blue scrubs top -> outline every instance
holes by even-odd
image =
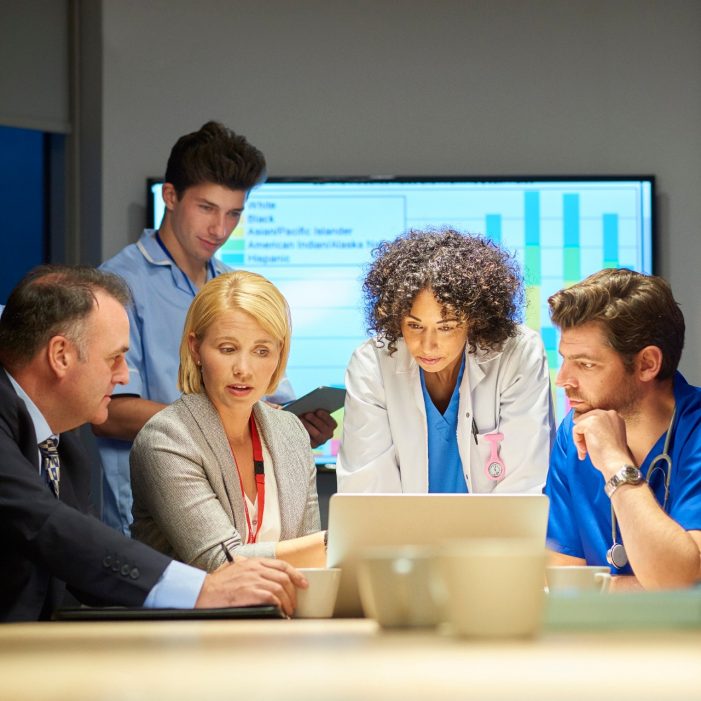
[[[428,493],[464,493],[468,492],[457,442],[457,432],[459,397],[459,390],[465,367],[464,355],[458,377],[448,406],[444,414],[437,409],[427,391],[424,376],[424,371],[420,369],[421,384],[425,407],[427,422],[428,444]]]
[[[100,266],[103,270],[118,274],[127,281],[132,293],[133,303],[127,309],[130,326],[130,345],[126,360],[129,370],[129,381],[127,385],[115,387],[114,394],[134,395],[168,405],[181,396],[177,386],[179,362],[179,348],[186,315],[194,296],[192,285],[186,276],[169,257],[158,242],[154,230],[144,230],[138,242],[128,246]],[[103,468],[103,520],[109,525],[129,535],[130,531],[132,500],[129,460],[131,442],[100,437],[97,441]],[[282,403],[295,398],[288,380],[284,377],[271,401]],[[208,280],[232,269],[217,259],[212,260],[206,271]]]
[[[603,476],[592,464],[588,457],[580,462],[572,439],[573,417],[572,411],[560,425],[551,455],[549,472],[544,492],[551,498],[548,529],[548,546],[554,550],[578,558],[584,558],[589,565],[607,565],[606,554],[611,545],[611,503],[605,493]],[[674,379],[674,391],[677,413],[670,441],[669,451],[672,461],[671,481],[667,509],[669,516],[686,530],[701,530],[701,389],[688,384],[678,372]],[[646,476],[652,462],[662,452],[665,439],[664,433],[652,448],[639,468]],[[661,505],[664,497],[664,477],[658,469],[652,479],[651,489]],[[630,565],[620,569],[611,568],[612,574],[633,574]],[[617,535],[617,542],[621,542],[620,530]]]

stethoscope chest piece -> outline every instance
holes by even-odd
[[[618,569],[625,567],[628,563],[628,557],[625,548],[622,544],[614,542],[612,546],[608,550],[606,556],[607,562],[612,566]]]

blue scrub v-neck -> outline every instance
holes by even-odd
[[[442,414],[435,406],[426,388],[424,371],[420,369],[421,384],[426,413],[428,441],[428,492],[433,493],[467,493],[467,487],[457,443],[457,431],[459,400],[460,394],[459,390],[465,368],[465,361],[463,357],[456,384],[446,411]]]

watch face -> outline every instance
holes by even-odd
[[[637,482],[641,480],[641,475],[640,471],[636,468],[632,466],[625,466],[621,472],[621,476],[624,481],[629,482]]]
[[[640,485],[645,479],[639,469],[632,465],[627,464],[620,467],[618,472],[613,475],[604,486],[604,490],[607,496],[611,497],[618,487],[625,484],[634,485]]]
[[[502,468],[501,464],[497,462],[491,462],[487,468],[488,473],[493,479],[497,479],[501,476]]]

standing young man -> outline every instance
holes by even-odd
[[[548,537],[554,565],[610,564],[616,587],[671,588],[689,586],[701,579],[701,389],[689,385],[677,370],[684,342],[685,321],[668,284],[660,278],[622,269],[603,270],[549,298],[552,321],[561,329],[560,353],[564,359],[556,381],[565,390],[573,410],[559,427],[545,490],[551,499]]]
[[[129,465],[129,452],[133,438],[153,414],[178,398],[177,379],[180,341],[186,313],[195,294],[206,281],[230,269],[213,257],[238,225],[249,191],[265,179],[266,166],[263,154],[243,137],[215,122],[208,122],[199,130],[181,137],[173,147],[167,165],[163,195],[166,210],[159,231],[145,230],[137,243],[128,246],[100,267],[126,279],[132,291],[133,302],[128,309],[130,324],[130,347],[126,359],[129,370],[129,382],[115,390],[106,423],[94,427],[103,466],[103,521],[127,534],[132,520],[132,500]],[[328,413],[320,411],[303,418],[313,445],[319,445],[332,436],[335,423]],[[285,377],[271,401],[282,403],[295,398]]]

